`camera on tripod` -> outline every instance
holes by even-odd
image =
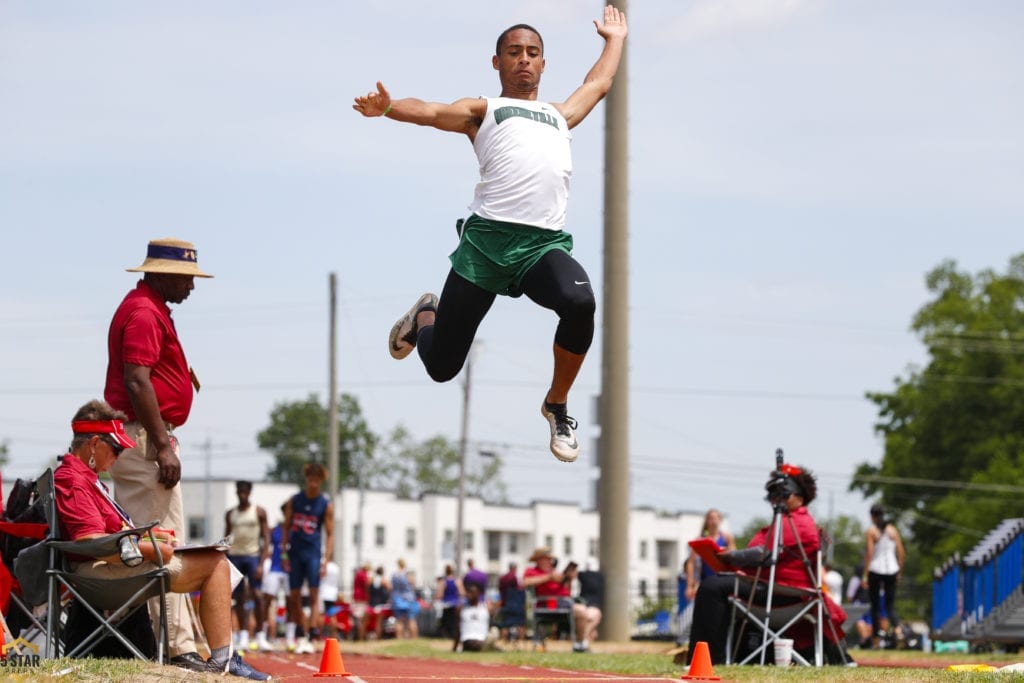
[[[765,487],[767,492],[766,500],[774,506],[783,504],[788,497],[795,493],[799,494],[803,491],[794,478],[801,473],[800,468],[784,463],[784,456],[781,448],[776,450],[776,468],[770,475]]]

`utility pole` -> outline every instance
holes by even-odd
[[[463,538],[464,532],[464,510],[466,475],[466,464],[468,444],[469,412],[472,370],[474,351],[472,346],[466,360],[463,387],[463,405],[460,444],[459,449],[459,478],[456,523],[454,559],[456,575],[462,572],[462,556],[464,544]]]
[[[219,533],[214,533],[214,522],[211,504],[212,486],[211,482],[212,476],[212,455],[215,445],[208,435],[199,448],[203,455],[204,465],[204,478],[203,529],[202,541],[207,544],[220,537]],[[216,448],[224,448],[225,444],[217,444]]]
[[[333,555],[334,561],[340,565],[342,540],[344,536],[337,524],[337,517],[341,514],[339,496],[339,452],[338,448],[339,432],[337,413],[337,377],[336,356],[337,336],[336,332],[337,320],[336,274],[332,271],[329,275],[329,379],[328,420],[328,441],[327,445],[328,461],[328,493],[334,505],[335,529]]]
[[[629,382],[629,332],[628,115],[628,40],[613,85],[606,98],[605,113],[604,225],[602,354],[601,431],[599,495],[600,535],[600,564],[606,579],[605,613],[602,622],[603,637],[610,641],[629,641],[630,635],[629,521],[630,517]],[[628,14],[627,0],[620,0],[616,4],[621,11]]]

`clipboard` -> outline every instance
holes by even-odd
[[[178,545],[173,547],[173,553],[185,553],[193,551],[215,550],[225,552],[229,550],[233,543],[233,535],[229,535],[221,539],[212,543],[190,543]]]
[[[725,571],[729,571],[733,568],[722,561],[719,555],[722,549],[710,538],[702,537],[689,542],[689,545],[700,558],[704,564],[716,573]]]

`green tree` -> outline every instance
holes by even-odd
[[[256,436],[259,447],[274,454],[275,462],[267,471],[267,477],[273,481],[302,483],[302,466],[310,461],[327,465],[328,418],[327,407],[321,404],[317,394],[312,394],[304,401],[284,402],[276,404],[270,415],[270,425]],[[378,439],[370,430],[363,416],[357,398],[348,394],[341,394],[337,407],[339,442],[339,485],[354,484],[353,470],[359,459],[371,460]]]
[[[399,426],[393,430],[381,448],[370,475],[373,485],[396,491],[400,498],[416,498],[426,493],[456,494],[458,490],[459,474],[459,452],[456,446],[440,435],[423,442],[415,442],[404,427]],[[502,503],[506,501],[506,488],[500,477],[503,462],[498,454],[485,457],[474,455],[467,458],[466,481],[466,493],[492,503]]]
[[[6,440],[0,443],[0,467],[8,465],[8,460],[9,452],[8,447],[8,443]]]
[[[396,427],[383,442],[369,427],[354,396],[342,394],[338,403],[339,437],[339,483],[343,486],[356,486],[361,483],[368,487],[395,490],[401,498],[415,498],[427,492],[454,494],[458,491],[458,450],[442,436],[436,436],[423,442],[415,442],[404,427]],[[312,394],[306,400],[277,403],[270,415],[270,425],[257,435],[258,446],[274,455],[274,463],[267,471],[268,479],[301,484],[303,465],[311,461],[326,465],[328,430],[327,407],[321,404],[317,395]],[[506,502],[506,488],[501,479],[502,459],[497,456],[482,458],[473,456],[467,460],[466,493],[494,503]]]
[[[867,394],[878,407],[877,431],[884,439],[884,454],[880,465],[861,464],[851,485],[869,497],[878,496],[898,517],[908,550],[908,568],[922,585],[929,583],[931,570],[955,551],[967,551],[1003,517],[1020,514],[1017,502],[1024,491],[1024,253],[1011,259],[1005,275],[987,269],[973,276],[957,270],[955,262],[946,261],[928,274],[926,282],[933,299],[916,313],[911,327],[925,343],[930,360],[924,368],[909,367],[906,377],[896,377],[893,391]]]

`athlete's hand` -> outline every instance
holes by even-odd
[[[383,116],[391,104],[391,96],[380,81],[376,82],[377,92],[370,92],[365,96],[360,96],[355,98],[353,108],[354,109],[367,117],[376,117]]]
[[[156,460],[159,469],[158,482],[162,484],[168,489],[172,488],[177,484],[180,479],[181,471],[181,463],[171,443],[157,451]]]
[[[327,567],[327,560],[325,559],[320,562],[319,574],[322,579],[326,575]]]
[[[603,17],[603,23],[599,23],[597,19],[593,21],[599,35],[606,39],[613,37],[625,38],[628,32],[625,14],[613,6],[609,5],[605,7]]]

